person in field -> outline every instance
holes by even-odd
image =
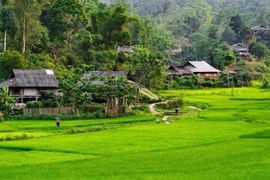
[[[176,105],[175,112],[177,115],[179,111],[179,110],[177,106]]]
[[[60,118],[58,117],[56,117],[56,125],[59,129],[60,123]]]

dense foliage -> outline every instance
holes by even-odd
[[[0,27],[3,40],[0,47],[1,54],[0,59],[0,80],[7,79],[9,73],[13,68],[44,69],[53,69],[59,79],[69,78],[74,69],[79,69],[84,72],[96,70],[123,70],[128,71],[132,79],[149,88],[162,89],[166,75],[166,64],[182,64],[189,60],[203,60],[222,70],[240,60],[230,45],[235,43],[239,43],[250,49],[253,58],[268,66],[270,61],[269,54],[270,41],[269,31],[255,32],[250,27],[257,25],[269,26],[270,20],[270,13],[269,4],[264,0],[240,0],[235,2],[224,0],[213,1],[209,0],[177,0],[166,1],[162,0],[150,0],[146,2],[141,0],[117,0],[107,4],[97,0],[31,0],[27,1],[15,0],[1,0],[1,6]],[[117,46],[134,46],[134,53],[124,52],[117,52]],[[179,48],[182,54],[180,58],[171,58],[172,50]]]

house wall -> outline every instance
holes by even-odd
[[[213,78],[218,76],[218,73],[206,72],[208,73],[197,73],[197,75],[204,77],[208,77]]]
[[[37,96],[38,94],[38,90],[35,88],[24,88],[23,95],[26,96]]]
[[[48,91],[52,92],[56,95],[60,95],[61,94],[57,94],[57,89],[55,88],[23,88],[10,88],[9,93],[10,96],[13,96],[18,98],[17,102],[37,101],[40,97],[40,92],[45,90]]]

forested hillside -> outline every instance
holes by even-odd
[[[170,33],[162,28],[156,28],[155,24],[150,18],[144,19],[137,14],[131,15],[127,10],[125,3],[110,5],[102,3],[97,0],[30,0],[26,1],[16,0],[1,0],[1,14],[0,21],[1,33],[0,80],[7,79],[12,68],[23,69],[53,69],[59,79],[65,78],[73,74],[80,76],[82,73],[93,70],[122,70],[129,71],[134,80],[148,87],[158,88],[162,84],[155,82],[162,82],[165,76],[166,50],[177,47]],[[116,52],[117,48],[121,46],[131,46],[135,46],[135,53],[131,54],[123,52]]]
[[[255,33],[250,27],[260,24],[269,29],[270,19],[270,10],[268,0],[240,0],[236,1],[220,0],[127,0],[33,0],[24,1],[18,0],[1,0],[1,15],[0,20],[1,34],[0,79],[5,80],[12,69],[54,69],[58,78],[63,79],[73,75],[80,75],[85,72],[93,70],[123,70],[128,71],[132,79],[150,88],[163,88],[166,72],[166,64],[180,64],[190,60],[204,60],[222,70],[227,66],[236,63],[244,64],[245,69],[248,69],[230,46],[235,43],[239,43],[249,49],[252,56],[250,58],[259,61],[260,72],[268,72],[270,39],[269,31]],[[119,46],[133,46],[135,53],[130,53],[116,51]],[[182,56],[172,58],[173,50],[179,50]]]
[[[250,50],[251,58],[263,60],[261,66],[265,66],[264,62],[269,62],[270,32],[269,34],[270,20],[270,4],[269,0],[239,0],[235,1],[225,0],[151,0],[147,1],[141,0],[127,0],[135,10],[131,10],[137,12],[142,16],[148,17],[149,16],[154,19],[158,26],[163,28],[172,33],[173,37],[177,40],[184,56],[177,60],[172,60],[174,64],[196,59],[204,60],[221,69],[230,64],[238,62],[241,60],[230,46],[230,45],[238,43]],[[253,30],[252,27],[256,26],[259,25],[268,30],[260,31]]]

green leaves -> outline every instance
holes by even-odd
[[[48,13],[49,20],[48,27],[50,32],[50,36],[57,39],[64,40],[68,38],[68,32],[77,32],[79,24],[81,24],[85,26],[87,22],[86,20],[86,16],[85,11],[81,4],[80,4],[78,0],[56,0],[51,8]]]

